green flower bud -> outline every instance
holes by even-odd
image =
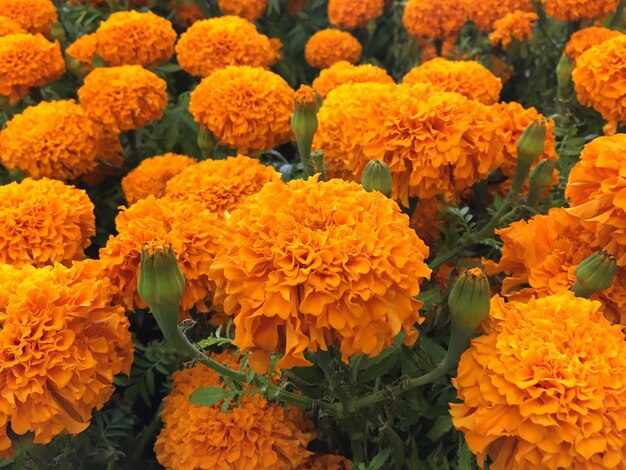
[[[576,279],[571,289],[577,297],[589,298],[594,294],[610,287],[614,280],[617,268],[616,260],[612,255],[604,251],[600,251],[591,255],[579,264],[576,269]]]
[[[545,147],[546,131],[546,121],[543,119],[539,119],[532,122],[524,131],[517,144],[518,161],[529,166],[543,153]]]
[[[140,297],[153,311],[163,307],[174,307],[177,313],[185,286],[185,280],[172,247],[158,242],[145,244],[142,250],[140,261],[140,270],[138,282],[138,292]]]
[[[79,61],[72,57],[66,54],[65,60],[67,69],[71,74],[80,79],[84,77],[83,69]]]
[[[197,143],[204,157],[211,157],[217,145],[217,141],[215,137],[210,130],[203,126],[201,126],[197,137]]]
[[[319,108],[320,98],[318,93],[310,87],[302,85],[295,95],[295,101],[294,112],[291,123],[292,132],[296,138],[299,153],[307,176],[314,174],[314,167],[311,158],[311,148],[314,136],[318,128],[317,112]]]
[[[365,167],[362,176],[361,184],[367,192],[378,191],[388,197],[391,195],[392,183],[392,177],[388,166],[383,161],[375,160],[371,160]]]
[[[52,38],[60,42],[64,40],[66,36],[65,30],[60,22],[56,21],[51,27],[51,34]]]
[[[554,162],[548,159],[544,159],[537,164],[530,174],[530,187],[527,201],[528,205],[533,207],[537,205],[542,196],[552,183],[555,166]]]
[[[103,58],[101,57],[97,54],[93,54],[92,57],[92,64],[94,68],[100,68],[107,67],[107,65]]]
[[[468,338],[473,335],[483,320],[488,316],[490,309],[490,288],[488,279],[484,272],[479,268],[471,268],[461,274],[450,291],[448,299],[448,303],[451,314],[452,328]]]
[[[563,91],[567,91],[571,83],[571,80],[573,68],[573,64],[571,60],[567,54],[562,54],[556,69],[557,80],[559,89]]]

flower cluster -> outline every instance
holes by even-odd
[[[47,36],[50,34],[52,24],[56,22],[58,18],[54,3],[50,0],[0,0],[0,11],[1,15],[10,19],[17,23],[23,29],[32,34],[40,33]]]
[[[384,7],[384,0],[360,0],[356,2],[352,0],[328,0],[328,16],[331,24],[339,28],[354,29],[364,27],[369,21],[377,18],[382,15]]]
[[[305,47],[305,59],[310,66],[322,69],[327,68],[340,61],[345,61],[354,64],[361,58],[362,47],[358,40],[349,33],[335,29],[326,29],[317,32],[310,38]]]
[[[218,0],[218,4],[221,11],[226,15],[234,15],[239,16],[253,22],[260,18],[264,14],[267,9],[267,0]]]
[[[533,8],[531,0],[483,0],[479,1],[467,0],[463,0],[467,10],[470,20],[481,30],[485,32],[492,32],[496,21],[504,17],[508,14],[518,11],[525,12],[531,12]]]
[[[538,15],[533,12],[516,11],[508,14],[495,22],[493,32],[489,34],[490,41],[495,45],[499,45],[502,49],[507,50],[510,44],[514,41],[522,42],[528,40],[532,37],[533,31],[535,24],[539,18]]]
[[[353,65],[344,61],[340,61],[326,69],[322,70],[319,75],[313,82],[312,87],[325,99],[329,92],[338,87],[345,84],[370,82],[386,84],[395,84],[394,80],[389,75],[385,69],[370,64],[358,65]]]
[[[0,16],[0,37],[6,36],[12,34],[16,34],[27,33],[20,25],[20,24],[9,18],[4,16]]]
[[[543,4],[546,13],[554,18],[565,21],[583,21],[605,16],[615,11],[620,0],[596,0],[592,1],[582,0],[541,0]]]
[[[592,27],[594,26],[582,29],[572,34],[566,46],[565,52],[572,60],[576,61],[578,57],[592,47],[602,43],[607,40],[620,36],[624,33],[602,27]]]
[[[246,66],[230,66],[215,72],[201,82],[191,95],[190,111],[196,122],[210,130],[217,138],[221,144],[235,149],[242,154],[254,154],[258,152],[271,149],[291,140],[291,118],[293,111],[294,92],[282,77],[264,69]]]
[[[338,345],[345,360],[356,354],[378,355],[401,332],[406,333],[404,344],[412,344],[417,338],[417,331],[412,327],[422,321],[419,312],[420,303],[413,298],[420,292],[419,282],[431,275],[424,261],[430,251],[409,226],[409,221],[396,204],[378,192],[368,193],[358,184],[335,180],[321,183],[314,177],[307,180],[296,180],[289,183],[273,182],[266,184],[260,192],[250,198],[228,219],[227,229],[234,236],[226,239],[210,270],[210,277],[216,284],[215,302],[224,306],[225,313],[233,315],[236,328],[235,343],[243,352],[252,350],[260,354],[274,352],[285,353],[277,367],[287,368],[310,365],[303,353]]]
[[[462,0],[443,0],[435,2],[428,0],[409,0],[406,5],[403,15],[402,21],[408,33],[415,38],[425,38],[433,40],[444,40],[452,37],[456,37],[468,19]]]
[[[461,403],[450,404],[454,426],[463,432],[470,450],[477,455],[478,463],[482,467],[489,456],[492,468],[619,468],[626,458],[626,420],[626,343],[619,326],[612,326],[601,314],[601,303],[574,297],[570,291],[559,294],[521,302],[510,301],[506,303],[497,295],[491,302],[491,326],[486,335],[473,340],[471,346],[461,357],[457,378],[453,380]]]

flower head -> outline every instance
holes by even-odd
[[[305,59],[310,66],[322,69],[327,68],[338,62],[343,61],[353,64],[357,62],[360,58],[362,50],[361,44],[354,36],[347,32],[336,29],[325,29],[315,33],[309,40],[305,47]]]
[[[191,95],[190,111],[196,122],[210,130],[219,140],[220,144],[237,149],[241,154],[253,154],[260,151],[271,149],[292,139],[290,123],[293,110],[294,92],[282,77],[264,69],[245,66],[230,66],[215,72],[201,82]]]
[[[176,52],[178,60],[182,68],[194,76],[206,77],[215,71],[231,65],[247,65],[269,69],[278,59],[276,52],[269,38],[258,32],[255,25],[246,19],[235,16],[225,16],[195,22],[182,36],[176,46]]]
[[[299,465],[295,470],[347,470],[352,468],[352,461],[349,460],[339,455],[331,454],[317,454],[311,456],[304,462]]]
[[[531,39],[535,24],[539,18],[537,14],[533,12],[516,11],[506,15],[494,23],[494,31],[489,34],[489,39],[493,44],[501,46],[503,50],[507,50],[509,45],[514,41],[522,42]]]
[[[464,26],[468,19],[466,11],[462,0],[441,0],[436,2],[428,0],[409,0],[406,5],[403,15],[403,23],[408,33],[415,38],[441,39],[441,40],[456,36]]]
[[[575,32],[571,37],[566,47],[565,52],[573,61],[576,61],[578,57],[592,47],[602,43],[607,40],[620,36],[624,33],[602,27],[594,27],[592,26]]]
[[[370,64],[358,65],[353,65],[345,61],[340,61],[321,71],[319,76],[313,82],[313,87],[324,99],[330,91],[342,85],[352,83],[362,83],[371,82],[387,84],[395,84],[394,80],[389,75],[385,69]]]
[[[453,424],[465,434],[466,442],[481,466],[490,457],[492,468],[618,468],[626,457],[626,439],[624,417],[626,413],[626,343],[619,326],[612,326],[601,314],[601,303],[575,297],[570,291],[522,302],[511,301],[507,303],[496,295],[491,302],[491,324],[486,335],[473,340],[469,349],[462,355],[454,385],[461,403],[450,404]]]
[[[234,15],[239,16],[253,22],[260,18],[267,10],[267,0],[218,0],[218,4],[221,11],[226,15]]]
[[[279,181],[282,176],[272,168],[261,164],[258,160],[240,155],[222,160],[205,160],[192,167],[185,170],[168,182],[165,193],[166,197],[182,201],[197,201],[212,212],[219,213],[233,210],[240,206],[248,195],[257,193],[265,184],[271,181]]]
[[[525,12],[532,12],[533,8],[531,0],[484,0],[478,1],[468,0],[464,0],[470,20],[481,30],[485,32],[492,32],[496,21],[504,17],[508,14],[518,11]]]
[[[125,66],[95,69],[86,77],[83,85],[77,92],[82,105],[105,125],[123,131],[135,129],[162,117],[168,101],[166,90],[166,82],[153,73],[137,65],[127,65]]]
[[[357,1],[351,0],[328,0],[328,15],[330,23],[335,27],[349,29],[354,29],[364,27],[369,21],[377,18],[382,15],[384,8],[384,0],[361,0]]]
[[[140,200],[152,195],[159,199],[164,196],[167,183],[173,178],[188,168],[196,165],[197,161],[191,157],[170,153],[149,158],[143,161],[122,180],[122,188],[128,204],[131,205]]]
[[[452,61],[442,58],[435,58],[409,71],[403,79],[403,83],[409,85],[420,83],[425,83],[445,91],[459,93],[470,99],[479,101],[484,104],[493,104],[498,101],[502,87],[502,82],[486,68],[477,62],[473,61]]]
[[[414,229],[418,236],[428,244],[440,239],[442,235],[442,230],[446,216],[446,209],[453,206],[457,201],[455,195],[450,193],[442,196],[420,199],[411,217],[410,226]]]
[[[0,37],[1,37],[13,34],[17,34],[26,33],[26,32],[20,25],[20,24],[8,17],[0,15]]]
[[[93,57],[96,53],[97,41],[96,36],[93,32],[92,34],[85,34],[74,41],[66,50],[66,55],[76,60],[81,65],[85,71],[91,71],[93,68]]]
[[[60,265],[33,270],[13,288],[5,305],[0,307],[0,455],[11,455],[11,442],[6,432],[9,425],[13,434],[22,435],[33,432],[35,444],[47,444],[55,436],[63,433],[76,434],[87,429],[93,409],[100,409],[113,394],[113,380],[121,371],[128,375],[134,355],[128,320],[122,307],[111,304],[112,292],[110,280],[103,275],[102,268],[98,261],[75,262],[70,269]]]
[[[18,168],[28,176],[35,178],[45,177],[66,180],[73,180],[95,169],[98,163],[97,159],[103,154],[104,132],[100,124],[92,118],[86,110],[72,100],[65,101],[43,102],[29,108],[9,121],[6,128],[0,132],[0,153],[3,164],[9,169]]]
[[[209,406],[200,406],[189,402],[189,396],[199,388],[208,386],[222,387],[218,374],[203,365],[198,364],[192,368],[174,372],[172,392],[165,399],[161,415],[164,425],[156,441],[155,450],[159,462],[168,470],[206,469],[225,470],[245,470],[249,469],[270,470],[293,470],[312,454],[305,448],[315,436],[310,422],[300,409],[269,402],[258,395],[245,393],[238,404],[234,399],[225,412],[221,412],[222,402]],[[228,351],[214,356],[215,360],[231,368],[239,369],[238,358]]]
[[[582,0],[542,0],[543,5],[546,13],[554,18],[565,21],[583,21],[605,16],[613,12],[617,7],[619,0],[596,0],[592,1]]]
[[[52,24],[56,22],[58,18],[55,5],[51,0],[0,0],[0,11],[2,15],[18,23],[21,28],[32,34],[40,33],[46,36],[50,34]]]
[[[44,85],[51,81],[58,79],[65,71],[65,64],[61,52],[60,44],[50,42],[40,34],[12,34],[0,38],[0,97],[7,97],[10,103],[17,102],[29,92],[30,88]]]
[[[168,7],[171,11],[175,9],[175,18],[177,23],[187,28],[196,22],[204,19],[205,17],[201,8],[192,0],[182,0],[178,2],[175,0],[168,2]]]
[[[419,293],[420,281],[430,276],[430,271],[424,262],[429,250],[409,226],[408,219],[394,202],[377,192],[367,193],[360,185],[336,179],[321,183],[314,177],[307,180],[268,183],[255,195],[250,197],[227,221],[227,229],[233,236],[225,241],[210,270],[210,277],[216,284],[215,302],[223,306],[226,313],[233,316],[236,329],[235,343],[243,351],[285,353],[277,367],[288,368],[310,364],[303,353],[338,345],[345,360],[356,354],[378,355],[401,332],[405,333],[405,344],[412,344],[418,337],[413,326],[422,321],[419,312],[420,303],[413,298]]]

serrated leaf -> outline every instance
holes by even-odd
[[[426,435],[432,442],[436,441],[452,429],[452,423],[451,416],[447,414],[438,417],[433,426]]]
[[[218,387],[202,387],[193,392],[189,397],[189,402],[199,406],[211,406],[228,397],[232,397],[235,393]]]

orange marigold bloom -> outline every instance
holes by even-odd
[[[181,67],[193,76],[206,77],[215,71],[231,65],[246,65],[264,68],[268,69],[276,63],[279,57],[271,40],[266,36],[258,32],[255,25],[245,19],[235,16],[225,16],[199,21],[193,24],[181,37],[176,46],[177,57]]]
[[[322,455],[318,454],[310,457],[296,468],[296,470],[348,470],[352,468],[352,461],[349,460],[341,456],[332,454],[324,454]]]
[[[56,22],[58,18],[55,5],[51,0],[0,0],[0,11],[2,15],[18,23],[21,28],[32,34],[40,33],[46,36],[50,34],[52,24]]]
[[[359,61],[361,56],[362,48],[361,44],[354,36],[347,32],[334,29],[326,29],[317,32],[311,36],[305,47],[305,57],[306,61],[310,66],[322,69],[327,68],[340,61],[345,61],[353,64]]]
[[[0,223],[2,236],[0,240],[0,263],[7,263],[17,267],[25,265],[43,266],[58,262],[66,262],[83,259],[84,255],[83,249],[90,245],[90,239],[95,233],[94,206],[85,192],[56,180],[45,179],[35,180],[27,178],[20,183],[11,183],[0,187]]]
[[[18,168],[28,176],[35,178],[47,177],[64,180],[72,180],[95,169],[98,163],[97,158],[103,154],[104,132],[100,124],[92,118],[84,108],[71,100],[64,101],[42,102],[29,108],[9,121],[6,128],[0,132],[0,153],[3,164],[9,169]]]
[[[403,83],[410,85],[425,83],[445,91],[459,93],[468,98],[486,104],[493,104],[498,102],[503,82],[477,61],[452,61],[442,58],[435,58],[412,69],[403,77]]]
[[[96,43],[96,52],[108,66],[133,65],[141,65],[147,67],[154,67],[167,61],[173,54],[177,35],[169,21],[149,11],[144,13],[132,10],[113,13],[108,19],[102,22],[95,33]]]
[[[565,21],[583,21],[605,16],[615,11],[620,0],[596,0],[592,1],[584,0],[542,0],[544,8],[547,14],[557,19]]]
[[[96,36],[93,32],[92,34],[85,34],[74,41],[66,50],[66,55],[73,58],[81,64],[86,72],[93,70],[93,57],[96,52],[97,41]]]
[[[383,14],[384,6],[384,0],[361,0],[357,1],[351,0],[328,0],[328,16],[331,24],[339,28],[354,29],[364,27],[369,21],[377,18]]]
[[[105,125],[123,131],[135,129],[162,117],[168,101],[166,89],[167,83],[155,74],[137,65],[128,65],[119,67],[99,68],[95,69],[85,78],[83,86],[77,92],[82,105]]]
[[[6,314],[5,310],[11,295],[15,292],[18,285],[25,279],[38,269],[30,265],[24,265],[18,268],[10,264],[0,263],[0,327],[6,320]]]
[[[111,304],[112,289],[110,280],[104,276],[99,261],[90,260],[76,263],[70,268],[57,265],[32,271],[9,295],[7,304],[0,307],[2,322],[0,326],[0,456],[11,455],[11,442],[7,435],[8,425],[14,434],[21,435],[34,432],[34,443],[47,445],[54,436],[64,433],[76,434],[88,428],[92,410],[101,408],[113,394],[113,378],[121,372],[128,374],[133,360],[133,349],[128,320],[122,307]]]
[[[15,103],[28,93],[30,88],[44,85],[51,81],[58,79],[65,71],[65,66],[59,42],[52,43],[39,34],[34,35],[28,34],[13,34],[0,37],[0,97],[5,97],[9,99],[9,103]]]
[[[572,60],[576,61],[578,57],[592,47],[602,43],[607,40],[620,36],[624,33],[602,27],[588,27],[575,32],[571,37],[566,47],[565,52]]]
[[[429,243],[440,239],[442,235],[441,230],[446,214],[446,208],[453,206],[457,199],[454,194],[447,194],[442,196],[423,199],[419,200],[410,220],[410,225],[415,231],[420,238]]]
[[[5,16],[0,16],[0,37],[5,36],[12,34],[17,34],[26,33],[26,31],[21,27],[19,23]]]
[[[372,82],[386,84],[395,84],[393,78],[389,76],[386,70],[380,67],[369,64],[359,65],[353,65],[345,61],[341,61],[321,71],[319,75],[313,82],[313,87],[325,99],[330,91],[342,85],[352,83],[363,83]]]
[[[292,136],[290,123],[294,105],[294,92],[282,77],[264,69],[245,66],[230,66],[215,72],[203,80],[191,94],[190,111],[196,122],[210,130],[217,138],[222,145],[236,149],[242,154],[254,154],[258,152],[271,149],[290,140]]]
[[[218,4],[221,11],[226,15],[234,15],[239,16],[253,22],[260,18],[267,10],[267,0],[218,0]]]
[[[197,161],[193,158],[188,156],[170,153],[145,159],[122,180],[122,187],[127,202],[130,206],[139,200],[151,195],[160,198],[164,196],[167,183],[186,169],[197,164]]]
[[[261,164],[258,160],[240,155],[222,160],[205,160],[192,167],[185,170],[167,182],[166,197],[182,201],[197,201],[210,210],[217,213],[235,210],[249,195],[257,193],[268,181],[281,181],[281,175],[272,167]]]
[[[310,365],[303,353],[338,345],[345,361],[356,353],[375,356],[392,343],[398,333],[405,332],[404,344],[413,344],[419,333],[412,327],[423,320],[419,314],[420,303],[413,298],[420,292],[419,282],[431,275],[424,261],[430,251],[409,226],[408,218],[394,202],[377,192],[367,193],[360,185],[336,179],[321,183],[314,177],[307,180],[268,183],[234,212],[227,222],[227,229],[233,236],[225,241],[210,270],[210,277],[216,284],[215,302],[234,318],[236,329],[235,343],[244,352],[252,350],[260,354],[272,352],[285,353],[277,366],[283,368]]]
[[[180,0],[177,6],[176,0],[172,0],[168,5],[168,9],[172,10],[176,9],[175,16],[177,23],[185,27],[188,27],[205,18],[202,9],[195,3],[191,0]]]
[[[383,160],[389,167],[393,178],[392,197],[408,208],[410,196],[425,199],[448,193],[457,193],[483,179],[501,164],[502,158],[502,132],[493,120],[493,111],[488,107],[457,94],[430,90],[428,85],[394,86],[369,83],[342,85],[330,92],[318,114],[319,128],[314,141],[315,147],[323,149],[331,170],[342,177],[358,181],[366,164],[373,159]]]
[[[161,415],[164,425],[155,443],[155,451],[159,462],[168,470],[204,469],[209,470],[292,470],[311,454],[305,447],[315,437],[311,423],[301,409],[269,402],[258,395],[246,394],[242,396],[239,405],[236,400],[232,401],[225,413],[221,411],[222,402],[209,406],[199,406],[189,402],[190,395],[199,388],[209,386],[222,387],[218,374],[199,363],[192,368],[178,371],[173,374],[173,388],[169,396],[164,399],[164,406]],[[236,356],[228,351],[213,357],[219,362],[237,370],[239,366]]]
[[[118,234],[109,238],[105,247],[100,250],[100,258],[105,265],[114,285],[119,288],[122,302],[127,309],[133,311],[137,308],[147,308],[137,293],[140,254],[144,244],[156,240],[171,244],[176,254],[186,281],[185,289],[181,303],[181,311],[185,312],[195,307],[200,312],[208,312],[207,302],[210,302],[213,288],[208,278],[208,270],[222,242],[224,221],[221,215],[208,211],[199,203],[166,199],[157,199],[153,196],[148,196],[122,211],[116,218],[116,227]]]
[[[616,256],[618,266],[626,266],[626,186],[626,134],[617,134],[613,136],[596,138],[583,149],[580,159],[570,173],[565,193],[570,202],[569,212],[580,219],[583,226],[589,233],[583,240],[592,246],[607,251]]]
[[[442,0],[438,1],[424,0],[409,0],[406,5],[403,15],[403,23],[408,33],[415,38],[444,39],[458,35],[468,19],[464,4],[462,0]]]
[[[478,1],[468,0],[464,0],[465,6],[471,21],[481,30],[485,32],[492,32],[495,22],[508,14],[516,11],[531,12],[533,8],[531,0],[484,0]]]
[[[594,469],[620,468],[626,459],[626,344],[620,326],[613,326],[602,316],[600,303],[576,297],[569,291],[560,294],[521,302],[507,302],[497,296],[492,299],[490,317],[492,324],[487,334],[472,341],[470,348],[462,355],[454,385],[462,403],[450,405],[453,424],[463,433],[470,449],[477,457],[479,466],[483,466],[488,456],[492,460],[491,468]]]
[[[494,45],[500,45],[502,49],[507,50],[512,41],[518,41],[520,42],[528,40],[532,37],[534,27],[539,17],[533,12],[516,11],[506,15],[494,23],[494,31],[488,35],[490,40]]]

